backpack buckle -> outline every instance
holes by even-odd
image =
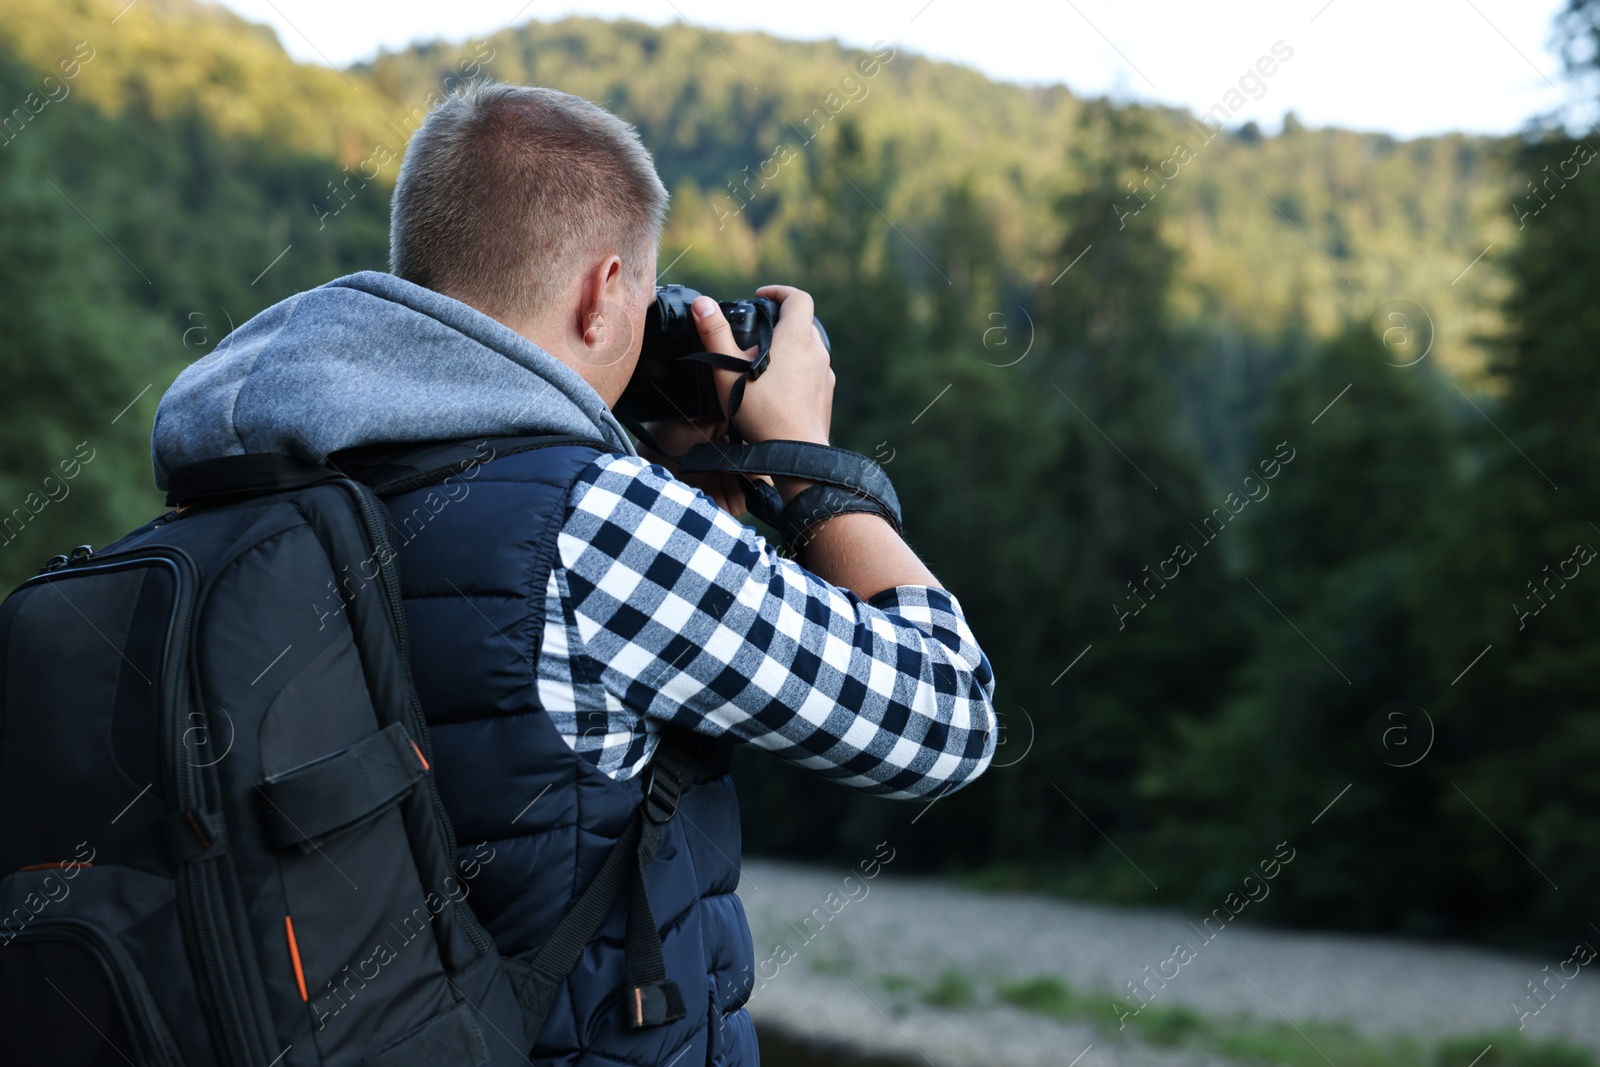
[[[663,824],[672,818],[677,809],[682,790],[681,783],[672,776],[663,776],[657,767],[653,765],[647,782],[644,809],[645,816],[652,823]]]
[[[677,984],[669,978],[630,987],[626,990],[627,1028],[635,1030],[653,1027],[680,1020],[686,1016],[686,1006]]]

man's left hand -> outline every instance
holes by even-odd
[[[726,419],[688,421],[677,420],[648,423],[644,426],[671,455],[663,455],[641,443],[639,449],[641,456],[653,463],[658,463],[686,483],[705,492],[723,511],[738,519],[748,511],[742,484],[736,474],[726,472],[696,473],[685,476],[679,475],[676,457],[684,454],[689,448],[702,443],[727,443],[729,439]],[[770,483],[768,476],[756,476]]]

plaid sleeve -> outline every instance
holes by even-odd
[[[705,735],[738,739],[862,791],[904,800],[942,794],[966,784],[987,768],[995,749],[994,677],[954,595],[942,588],[910,585],[885,589],[868,600],[827,582],[777,552],[758,532],[728,516],[707,495],[638,457],[614,454],[599,457],[574,483],[557,549],[584,652],[598,667],[605,690],[648,719],[669,722]]]

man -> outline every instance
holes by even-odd
[[[957,603],[880,515],[847,513],[812,524],[796,561],[736,520],[746,507],[731,476],[677,480],[671,456],[642,459],[611,411],[639,360],[667,194],[633,128],[594,105],[556,90],[477,84],[443,102],[411,140],[392,201],[392,274],[362,271],[266,309],[178,379],[159,407],[153,442],[157,473],[216,455],[273,450],[337,464],[367,446],[512,434],[569,434],[592,440],[496,455],[462,470],[448,496],[423,489],[389,498],[416,683],[434,742],[434,775],[474,877],[469,902],[505,957],[526,962],[539,952],[635,816],[663,736],[698,738],[704,753],[643,879],[666,973],[683,1007],[652,1026],[625,992],[636,987],[620,900],[555,994],[534,1057],[573,1064],[757,1063],[754,1033],[744,1005],[754,981],[751,936],[737,895],[740,824],[725,754],[733,743],[750,745],[861,790],[899,799],[939,797],[979,775],[996,745],[992,672]],[[735,421],[744,439],[828,442],[834,379],[806,292],[771,285],[758,292],[782,303],[767,372],[747,384]],[[716,303],[704,297],[693,308],[706,349],[743,358]],[[658,443],[676,453],[727,431],[726,425],[657,424]],[[809,484],[780,476],[774,484],[787,501]],[[736,373],[716,371],[724,408]]]

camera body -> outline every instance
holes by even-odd
[[[629,425],[652,421],[718,419],[724,416],[717,394],[711,364],[693,357],[705,352],[690,306],[701,293],[681,285],[657,286],[655,299],[647,314],[639,363],[615,409],[620,420]],[[779,303],[769,298],[757,297],[745,300],[718,302],[729,323],[739,349],[759,348],[749,376],[755,380],[767,365],[773,329],[779,318]],[[826,346],[828,337],[818,321],[817,326]]]

